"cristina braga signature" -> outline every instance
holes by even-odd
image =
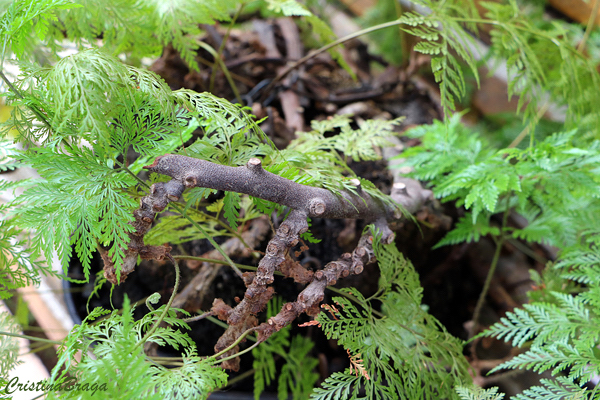
[[[7,394],[11,394],[17,391],[41,391],[45,392],[56,391],[91,391],[92,395],[99,391],[106,391],[107,387],[106,383],[99,384],[95,383],[91,385],[87,383],[81,384],[77,383],[77,379],[73,377],[67,377],[63,382],[50,384],[45,380],[34,382],[27,381],[26,383],[19,382],[19,377],[14,377],[7,382],[5,387],[0,389],[1,394],[3,390]]]

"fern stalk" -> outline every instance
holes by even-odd
[[[533,144],[534,136],[534,131],[533,127],[543,116],[548,110],[550,106],[550,102],[545,102],[539,110],[534,120],[525,127],[519,134],[506,148],[516,148],[525,138],[531,132],[530,139],[530,147],[533,147],[534,143]]]
[[[235,359],[246,353],[247,353],[251,351],[258,346],[261,342],[258,342],[258,341],[253,344],[247,348],[243,350],[226,357],[216,360],[219,362],[224,362],[230,360]]]
[[[132,353],[136,348],[144,344],[148,339],[158,328],[165,318],[170,309],[173,302],[176,296],[180,281],[180,270],[177,262],[169,253],[169,257],[174,266],[176,274],[174,287],[171,295],[168,302],[165,307],[163,311],[159,317],[153,325],[139,341],[135,345],[131,350]]]
[[[491,284],[503,245],[506,239],[504,235],[504,231],[507,225],[508,216],[510,211],[509,205],[511,196],[507,194],[506,199],[506,209],[503,215],[500,237],[495,239],[496,247],[494,255],[485,281],[474,311],[472,319],[473,324],[469,333],[469,339],[473,337],[477,327],[483,305]]]
[[[60,345],[63,343],[62,342],[38,337],[21,334],[18,334],[4,331],[0,331],[0,336],[5,336],[21,338],[26,339],[32,341],[34,341],[46,343],[53,345]]]
[[[220,245],[218,245],[210,235],[209,236],[201,225],[200,225],[185,213],[178,204],[172,203],[173,207],[192,224],[195,228],[199,230],[210,243],[224,258],[227,262],[229,266],[231,266],[238,276],[243,279],[243,275],[242,273],[231,259],[225,252]]]
[[[255,331],[256,330],[255,326],[254,328],[250,328],[245,331],[231,344],[227,347],[212,356],[215,358],[217,358],[222,355],[225,354],[233,349],[242,342],[247,335]],[[218,360],[219,362],[235,358],[242,353],[240,352],[230,357],[226,357]],[[259,343],[258,340],[255,344],[255,345]],[[252,348],[255,347],[253,344]]]
[[[600,0],[594,0],[593,8],[589,16],[585,32],[583,37],[577,48],[578,52],[584,52],[587,41],[594,27],[596,18],[598,17],[598,13],[600,9]]]
[[[23,100],[24,96],[20,92],[12,83],[6,76],[0,67],[0,77],[4,83],[6,83],[9,88],[19,99]],[[53,131],[51,126],[41,112],[34,107],[27,105],[27,106],[50,131]]]
[[[239,92],[230,74],[228,69],[220,56],[214,48],[201,41],[197,44],[204,49],[212,55],[215,61],[215,63],[219,65],[234,94],[235,97],[239,104],[243,104],[243,101]]]
[[[238,18],[241,14],[245,6],[245,3],[241,3],[238,8],[232,19],[217,51],[217,56],[220,61],[219,65],[223,67],[222,59],[222,55],[230,35],[232,29]],[[216,57],[211,72],[209,87],[209,92],[213,93],[217,69],[216,67],[217,63]]]
[[[182,260],[192,260],[209,263],[223,265],[230,265],[228,261],[223,260],[206,258],[186,255],[174,255],[172,258]],[[233,264],[238,268],[252,271],[256,271],[258,267],[235,263]],[[281,273],[277,271],[278,273],[281,274]]]

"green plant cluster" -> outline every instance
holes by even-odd
[[[541,243],[560,248],[559,260],[549,263],[542,275],[532,275],[538,289],[529,293],[532,302],[511,312],[482,334],[511,342],[513,346],[524,347],[524,352],[494,369],[492,373],[507,369],[528,369],[538,372],[551,371],[557,378],[541,380],[542,386],[535,386],[514,398],[525,400],[534,399],[599,398],[598,390],[584,387],[600,373],[600,358],[596,348],[600,340],[600,321],[596,310],[600,300],[598,259],[598,235],[600,228],[596,216],[600,210],[599,194],[600,141],[588,140],[585,147],[576,146],[581,140],[576,130],[553,134],[524,149],[512,148],[494,149],[475,133],[461,125],[458,114],[445,125],[439,122],[411,130],[408,135],[420,139],[422,144],[406,151],[403,155],[415,169],[414,176],[431,182],[436,197],[465,208],[464,215],[437,246],[477,241],[484,237],[491,237],[497,245],[492,267],[493,271],[503,244],[509,242]],[[508,223],[508,216],[516,212],[527,220],[523,227]]]
[[[316,318],[328,339],[334,339],[347,350],[351,361],[351,368],[333,374],[311,395],[311,399],[329,400],[336,399],[433,399],[456,398],[455,386],[470,384],[469,366],[462,354],[462,342],[449,334],[439,322],[426,311],[422,303],[422,290],[418,276],[411,263],[392,245],[383,245],[376,241],[374,248],[380,266],[379,290],[368,299],[353,288],[340,290],[344,297],[333,297],[333,303]],[[380,312],[375,304],[381,304]]]
[[[372,160],[379,157],[372,148],[383,144],[396,122],[368,121],[357,129],[346,116],[312,125],[314,130],[303,135],[288,150],[277,152],[246,110],[211,94],[182,90],[172,91],[158,76],[135,64],[140,57],[155,55],[166,45],[173,45],[191,66],[195,65],[197,22],[230,21],[230,4],[139,2],[92,4],[63,1],[20,1],[11,2],[4,10],[0,20],[3,49],[2,79],[11,90],[2,96],[14,109],[3,131],[14,130],[22,151],[6,147],[1,164],[3,170],[25,165],[35,168],[40,177],[30,181],[1,184],[4,192],[19,187],[25,191],[2,208],[2,296],[11,296],[12,289],[39,281],[40,274],[57,274],[45,263],[56,253],[64,269],[75,252],[82,263],[88,281],[91,257],[99,246],[108,247],[108,253],[119,267],[131,230],[132,212],[158,176],[151,176],[147,184],[136,175],[158,155],[175,152],[231,166],[243,165],[252,157],[262,157],[266,169],[303,184],[325,187],[335,192],[355,189],[347,182],[354,177],[345,160]],[[80,385],[91,387],[107,381],[103,391],[72,391],[68,396],[78,398],[204,398],[212,391],[226,385],[227,376],[211,357],[199,357],[185,332],[187,325],[169,308],[178,284],[168,304],[154,311],[151,304],[159,299],[156,294],[146,303],[152,311],[139,321],[133,320],[133,307],[126,301],[122,309],[111,312],[97,309],[60,344],[59,362],[52,374],[51,384],[60,384],[75,375]],[[185,194],[186,209],[175,207],[149,232],[148,243],[178,243],[209,236],[240,236],[237,227],[276,206],[228,192],[220,199],[208,201],[209,190],[196,189]],[[256,351],[256,394],[274,377],[273,365],[265,360],[275,354],[286,361],[277,379],[281,399],[290,392],[297,398],[305,398],[313,389],[317,376],[313,371],[316,361],[308,356],[312,348],[311,341],[299,335],[289,340],[284,330]],[[285,15],[303,15],[314,25],[326,26],[297,2],[267,2],[266,6]],[[144,344],[168,345],[181,351],[181,357],[167,360],[154,359],[144,354]],[[58,56],[64,34],[81,50],[67,56]],[[4,361],[13,365],[16,354],[8,336],[3,336]],[[4,73],[4,64],[17,63],[22,74],[9,78]],[[365,192],[389,202],[370,182],[362,181]],[[3,332],[10,333],[15,329],[3,322]],[[124,63],[117,55],[123,54],[130,63]],[[55,392],[51,396],[64,397],[65,392]],[[95,43],[101,33],[102,47]],[[130,152],[137,154],[133,161],[128,158]],[[144,24],[132,23],[144,18]],[[306,240],[317,240],[306,234]]]
[[[56,398],[114,398],[173,399],[206,398],[210,392],[224,385],[227,380],[227,374],[217,366],[214,358],[197,356],[192,340],[181,329],[190,329],[178,316],[176,311],[186,314],[183,310],[169,309],[167,317],[159,318],[166,306],[153,310],[138,321],[133,320],[133,307],[126,297],[121,310],[115,310],[106,318],[107,311],[98,308],[92,311],[84,321],[73,329],[63,344],[59,353],[59,360],[50,379],[56,385],[68,379],[67,373],[77,378],[77,383],[82,386],[86,385],[100,387],[105,390],[91,391],[77,391],[53,393]],[[178,368],[167,368],[157,363],[149,363],[144,351],[144,343],[155,343],[161,346],[169,345],[176,349],[183,349]],[[95,357],[82,356],[81,361],[75,362],[77,352],[84,355],[91,350]],[[156,294],[147,299],[147,303],[157,303],[160,297]],[[169,325],[152,330],[151,326],[160,323],[161,320]]]

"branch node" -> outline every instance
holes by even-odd
[[[271,256],[275,256],[277,255],[279,250],[277,245],[274,243],[269,243],[266,250],[267,255]]]
[[[400,209],[395,209],[393,215],[394,219],[396,219],[398,220],[402,218],[403,216],[403,215]]]
[[[392,188],[397,191],[401,194],[404,195],[408,195],[408,191],[407,186],[405,183],[401,182],[397,182],[393,184]]]
[[[251,158],[247,163],[246,165],[249,170],[256,173],[262,170],[262,162],[260,159],[256,158]]]
[[[384,244],[388,245],[394,242],[395,238],[395,234],[392,232],[384,238],[382,238],[384,243]]]
[[[326,209],[326,205],[324,201],[320,198],[314,198],[310,200],[309,209],[310,213],[316,216],[319,216],[324,214]]]
[[[284,223],[279,227],[278,231],[285,235],[289,234],[290,228],[290,226],[288,224]]]
[[[354,267],[354,274],[357,275],[361,274],[362,273],[364,268],[362,264],[363,263],[357,263]]]
[[[196,178],[192,176],[187,176],[184,181],[184,185],[187,187],[195,187],[197,183],[197,182]]]

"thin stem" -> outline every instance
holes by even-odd
[[[251,369],[229,380],[228,381],[226,386],[224,387],[230,387],[241,381],[242,381],[255,373],[255,369]]]
[[[410,57],[410,49],[411,51],[410,45],[408,42],[408,37],[407,33],[403,30],[399,28],[398,30],[398,34],[400,46],[400,50],[402,57],[402,61],[407,63]],[[395,10],[397,18],[400,19],[403,13],[403,7],[400,1],[394,1]]]
[[[181,361],[183,360],[182,357],[176,357],[158,356],[151,356],[147,358],[149,358],[153,360],[154,361],[168,361],[172,362],[177,361]]]
[[[526,245],[515,239],[508,239],[507,242],[512,245],[518,250],[528,256],[532,258],[541,264],[544,265],[548,262],[548,259],[538,254],[532,249]]]
[[[491,284],[499,259],[503,245],[506,239],[504,235],[510,210],[509,203],[510,205],[510,192],[506,199],[506,210],[504,211],[500,237],[496,241],[496,249],[485,281],[474,311],[472,319],[472,326],[469,333],[469,340],[473,337],[477,327],[480,314]]]
[[[26,339],[31,341],[35,341],[47,343],[55,345],[60,345],[63,343],[59,341],[56,341],[27,335],[11,333],[11,332],[0,331],[0,336],[7,336],[21,338]]]
[[[187,323],[198,321],[213,315],[215,314],[211,311],[208,311],[196,316],[185,319],[183,321]]]
[[[255,82],[251,81],[251,80],[240,75],[232,72],[230,70],[230,74],[232,78],[246,85],[251,87],[255,85]],[[202,64],[211,68],[217,63],[211,62],[199,56],[196,56],[196,59]]]
[[[583,52],[585,48],[587,40],[588,40],[591,33],[594,27],[596,18],[598,18],[598,12],[600,8],[600,0],[595,0],[591,13],[588,19],[586,29],[583,37],[577,48],[578,52]]]
[[[225,265],[229,265],[228,261],[200,257],[184,255],[174,255],[173,258],[181,260],[193,260],[215,264]],[[256,271],[257,267],[236,263],[234,263],[238,268],[252,271]],[[279,271],[275,271],[276,274]],[[284,274],[279,273],[282,275]]]
[[[257,342],[255,343],[249,347],[237,353],[227,357],[217,360],[219,363],[232,359],[236,358],[246,353],[251,351],[255,348],[261,343],[259,342]]]
[[[537,113],[534,121],[531,121],[508,146],[507,148],[514,148],[519,145],[522,140],[528,135],[531,130],[532,124],[536,124],[543,116],[549,108],[550,105],[549,102],[545,102],[540,108]],[[530,145],[533,146],[534,131],[532,131],[531,136]]]
[[[173,291],[168,302],[163,311],[159,317],[151,328],[143,337],[139,342],[137,342],[132,351],[139,346],[143,345],[148,339],[158,328],[165,318],[176,296],[180,281],[180,270],[177,261],[169,255],[169,257],[173,263],[176,272],[176,276]]]
[[[271,83],[266,87],[263,93],[263,98],[261,98],[261,103],[264,99],[272,89],[276,83],[280,81],[293,70],[318,55],[338,45],[363,35],[379,30],[403,24],[400,20],[395,20],[364,29],[346,36],[328,44],[308,54],[290,65],[275,77]]]
[[[226,330],[227,328],[228,330],[229,325],[222,321],[212,316],[207,316],[206,319],[218,326],[221,327]],[[251,341],[256,341],[257,339],[253,336],[248,336],[247,339]]]
[[[177,203],[171,203],[176,210],[183,216],[197,229],[198,229],[211,244],[223,257],[236,273],[239,277],[243,279],[242,273],[233,262],[230,258],[219,245],[215,242],[213,238],[207,234],[205,230],[195,221],[186,214]]]
[[[257,328],[249,328],[240,335],[231,345],[217,353],[213,356],[215,359],[224,354],[225,354],[234,348],[240,343],[242,342],[247,335],[253,332]],[[242,353],[241,352],[236,355],[235,355],[227,357],[226,358],[217,360],[219,363],[226,360],[233,358]],[[250,347],[255,347],[258,343],[258,342],[252,346]]]
[[[246,3],[242,3],[239,7],[232,19],[218,49],[217,54],[219,59],[222,60],[222,55],[229,37],[232,29],[237,19],[241,13]],[[216,75],[217,70],[214,64],[211,71],[209,87],[209,92],[213,92]]]
[[[9,88],[19,99],[23,100],[24,96],[20,92],[10,81],[3,72],[0,68],[0,78],[6,83]],[[52,127],[43,115],[37,109],[30,105],[26,105],[38,118],[42,122],[45,124],[48,130],[52,131]]]
[[[218,63],[228,82],[239,104],[243,105],[243,101],[235,84],[225,64],[221,58],[213,48],[207,44],[199,40],[198,45],[210,53],[214,58],[216,63]]]
[[[186,364],[185,363],[181,361],[176,361],[156,360],[155,358],[149,357],[148,360],[153,363],[157,365],[159,365],[167,367],[181,367]]]
[[[42,345],[34,347],[30,346],[30,351],[27,352],[27,354],[33,354],[51,348],[57,344],[51,343],[47,343]]]
[[[473,337],[475,331],[477,326],[481,311],[491,284],[492,279],[494,275],[498,262],[504,240],[503,237],[496,242],[496,248],[489,271],[485,280],[484,285],[477,302],[473,315],[472,321],[473,325],[469,334],[469,338]]]
[[[205,318],[214,324],[226,330],[227,328],[228,330],[229,325],[222,321],[212,316],[208,316]]]
[[[238,232],[222,221],[218,218],[212,215],[203,212],[199,210],[193,210],[199,213],[204,217],[208,219],[210,219],[214,221],[228,231],[242,242],[242,243],[246,248],[250,248],[250,247],[245,241],[239,232]]]

